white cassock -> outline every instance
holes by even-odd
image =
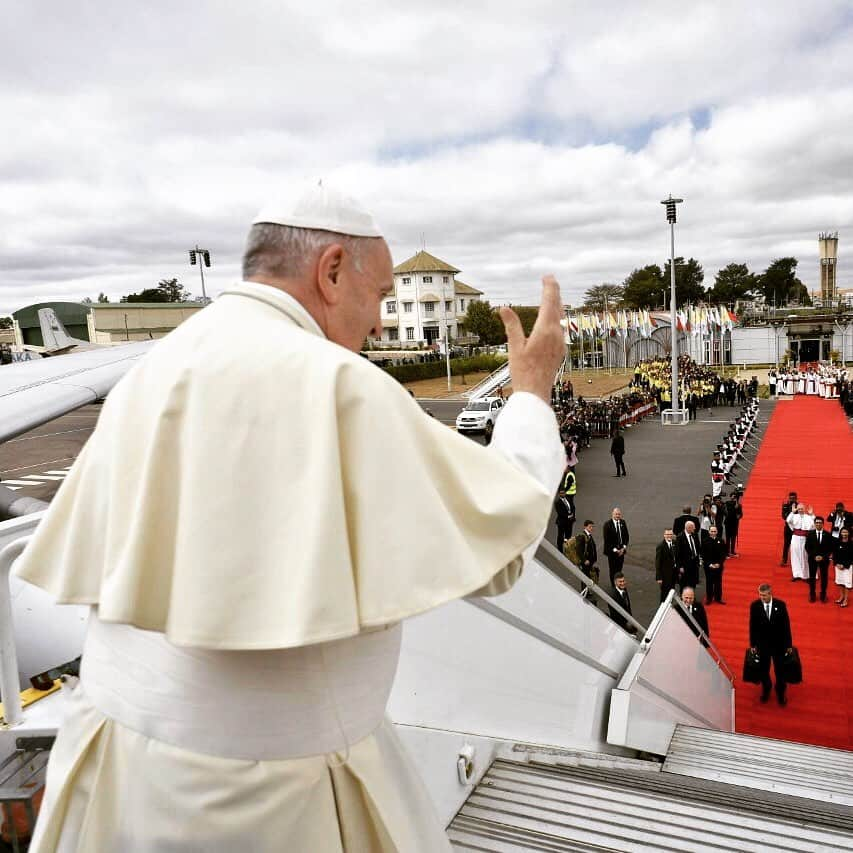
[[[17,565],[19,576],[46,589],[61,602],[92,606],[79,683],[51,754],[45,796],[31,852],[132,853],[155,851],[440,851],[450,847],[424,786],[384,714],[400,649],[401,620],[461,596],[500,593],[512,586],[541,539],[565,462],[554,413],[533,394],[514,393],[498,419],[491,447],[477,445],[427,416],[398,382],[365,360],[326,340],[312,318],[290,296],[264,285],[242,282],[166,337],[112,390],[94,431]]]
[[[806,391],[806,383],[805,374],[799,372],[797,380],[797,393],[804,394]]]
[[[793,512],[788,515],[786,522],[792,532],[792,537],[790,549],[792,573],[792,577],[807,580],[809,576],[808,563],[805,547],[806,539],[808,532],[815,529],[814,516],[806,513],[797,513]]]

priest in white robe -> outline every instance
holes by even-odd
[[[792,579],[796,581],[802,580],[807,581],[809,577],[808,559],[805,548],[808,532],[815,529],[813,512],[810,506],[807,510],[804,504],[800,503],[787,517],[786,522],[792,533],[792,537],[790,549],[792,573]]]
[[[550,398],[551,383],[564,353],[559,287],[546,277],[538,321],[527,339],[514,312],[503,308],[514,391],[485,448],[431,419],[396,381],[357,354],[365,338],[381,330],[380,304],[394,289],[390,252],[372,217],[357,203],[321,185],[262,211],[251,229],[244,258],[244,279],[162,341],[113,389],[91,436],[17,566],[19,576],[51,592],[59,602],[91,605],[80,679],[51,755],[44,801],[31,852],[146,853],[153,851],[440,851],[450,847],[425,789],[384,714],[400,649],[401,620],[465,595],[497,595],[512,586],[541,539],[565,462]]]

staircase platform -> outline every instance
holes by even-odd
[[[669,773],[496,760],[447,829],[455,850],[494,851],[588,851],[592,853],[649,853],[653,851],[680,851],[684,853],[767,853],[797,851],[828,853],[849,850],[853,829],[853,813],[844,806]]]
[[[664,772],[702,779],[720,781],[757,790],[787,794],[797,797],[853,806],[853,753],[829,748],[740,734],[734,734],[680,725],[676,729],[663,765]]]

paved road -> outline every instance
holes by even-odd
[[[95,403],[81,408],[0,445],[0,480],[5,486],[15,489],[20,495],[48,501],[52,499],[65,475],[94,428],[101,409],[101,404]]]

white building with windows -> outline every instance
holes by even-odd
[[[425,251],[421,251],[394,268],[394,295],[386,298],[381,306],[382,336],[378,343],[400,347],[414,347],[432,344],[443,339],[445,322],[451,343],[459,339],[465,314],[470,303],[480,299],[482,292],[456,279],[459,270]]]

